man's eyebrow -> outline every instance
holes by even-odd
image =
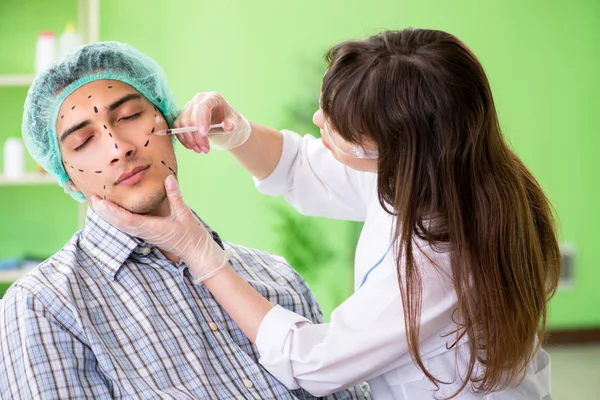
[[[60,141],[61,143],[70,135],[76,131],[85,127],[92,123],[90,119],[83,121],[67,129],[61,134]]]
[[[107,106],[106,109],[110,112],[114,111],[116,109],[126,102],[133,100],[140,99],[143,97],[138,93],[131,93],[124,96]]]
[[[140,99],[143,97],[137,93],[130,93],[120,98],[107,106],[106,108],[110,113],[128,101]],[[70,135],[76,131],[85,127],[91,124],[91,120],[88,119],[69,128],[62,133],[60,138],[60,142],[62,142]]]

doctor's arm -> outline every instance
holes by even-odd
[[[379,376],[399,367],[407,366],[401,379],[405,382],[423,379],[419,368],[414,366],[409,350],[401,297],[397,284],[397,275],[393,265],[387,265],[333,312],[329,323],[314,324],[305,318],[279,306],[267,305],[265,300],[245,288],[248,284],[228,268],[203,282],[216,299],[243,331],[248,334],[259,350],[260,362],[266,369],[289,389],[301,388],[316,396],[325,396]],[[452,288],[427,277],[424,283],[428,288],[423,290],[423,303],[419,336],[423,339],[442,334],[450,321],[451,310],[454,304]],[[424,353],[432,350],[423,345],[420,350]]]
[[[277,165],[281,157],[283,146],[283,136],[281,132],[273,128],[257,124],[251,123],[251,134],[243,145],[230,150],[231,153],[246,170],[254,177],[259,180],[267,178],[273,171]]]

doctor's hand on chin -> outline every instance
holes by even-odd
[[[141,239],[158,247],[161,251],[169,253],[183,260],[189,268],[195,283],[199,283],[213,276],[226,266],[231,256],[230,252],[221,248],[214,240],[212,235],[184,202],[177,181],[173,176],[169,175],[164,182],[168,200],[170,205],[170,215],[162,217],[134,214],[107,200],[103,200],[96,195],[91,198],[93,210],[113,226],[130,235]]]

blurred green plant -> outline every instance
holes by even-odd
[[[336,253],[329,242],[323,230],[319,225],[320,221],[313,218],[304,216],[300,214],[288,205],[276,205],[274,210],[278,217],[278,221],[276,225],[281,249],[284,256],[290,265],[302,276],[308,281],[314,282],[318,280],[319,274],[323,267],[328,264],[333,260]]]

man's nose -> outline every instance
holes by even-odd
[[[136,151],[136,145],[129,140],[125,140],[119,137],[115,134],[112,134],[109,142],[111,147],[110,149],[109,164],[114,165],[127,160],[135,155]]]

